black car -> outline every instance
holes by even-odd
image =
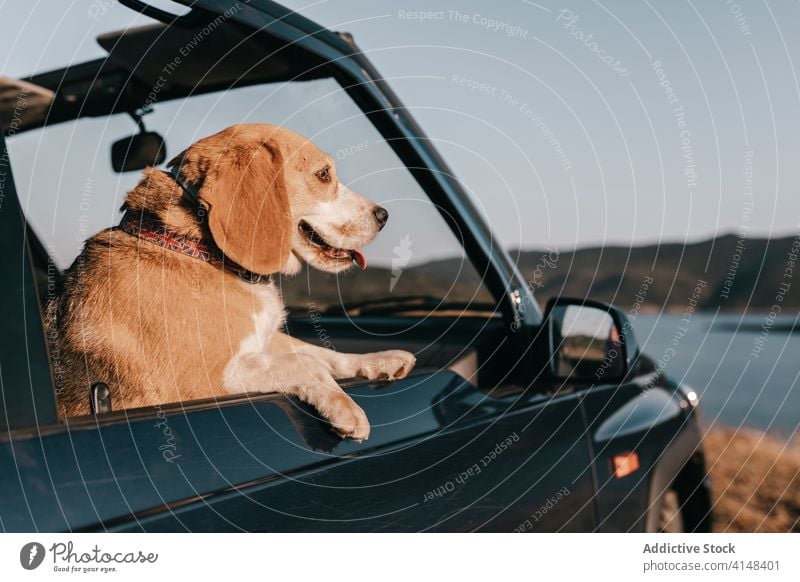
[[[585,299],[555,298],[542,311],[533,295],[534,284],[524,279],[424,133],[348,34],[332,32],[270,1],[200,0],[179,17],[136,0],[120,0],[156,22],[98,37],[108,56],[22,79],[0,78],[0,116],[5,136],[0,163],[0,305],[4,335],[0,350],[0,529],[7,531],[604,531],[709,530],[711,507],[694,392],[670,380],[638,348],[629,322],[622,311]],[[353,175],[386,188],[391,219],[383,245],[392,258],[363,273],[338,277],[309,272],[281,283],[290,314],[287,331],[305,340],[355,353],[396,347],[414,352],[419,362],[411,377],[390,384],[352,380],[343,384],[372,420],[372,436],[362,443],[337,438],[311,408],[280,395],[255,394],[116,411],[99,386],[86,387],[95,415],[63,420],[55,412],[61,374],[56,354],[49,354],[39,311],[59,286],[61,265],[75,256],[81,241],[118,220],[119,197],[144,165],[163,162],[168,147],[187,147],[201,123],[222,126],[252,118],[293,127],[323,145],[343,165],[353,159]],[[414,233],[428,238],[417,265],[412,264]],[[131,116],[140,129],[133,137],[121,135]]]

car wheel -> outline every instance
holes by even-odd
[[[678,495],[674,490],[670,489],[662,497],[659,509],[657,533],[679,533],[685,531],[680,502]]]

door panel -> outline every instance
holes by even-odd
[[[408,422],[390,424],[375,431],[367,443],[338,440],[317,418],[313,410],[298,402],[278,395],[257,395],[220,403],[195,404],[184,410],[178,405],[154,409],[130,410],[102,418],[99,426],[90,418],[71,422],[71,427],[42,427],[41,438],[33,431],[14,434],[10,440],[0,440],[0,474],[18,476],[0,480],[0,523],[5,530],[64,530],[96,527],[99,522],[128,523],[135,514],[163,506],[181,504],[249,482],[280,478],[287,473],[321,464],[341,462],[360,451],[383,446],[413,434],[429,433],[439,426],[431,415],[413,415]],[[429,392],[437,393],[453,382],[462,382],[455,374],[439,374],[433,377],[418,376],[394,383],[381,393],[381,403],[399,414],[419,410],[417,398]],[[377,392],[364,387],[359,402],[366,405]]]
[[[281,479],[256,484],[239,491],[229,491],[183,508],[144,519],[139,527],[154,530],[343,531],[590,531],[594,526],[593,490],[583,423],[574,395],[549,401],[544,397],[509,397],[496,400],[468,385],[454,383],[431,399],[426,390],[427,408],[408,395],[399,395],[398,408],[380,398],[359,398],[374,424],[374,434],[381,435],[392,426],[381,422],[391,415],[399,425],[439,419],[435,430],[383,447],[358,452],[349,459],[342,455],[339,461]],[[404,391],[422,393],[421,387],[405,386]],[[353,393],[365,395],[360,388]]]

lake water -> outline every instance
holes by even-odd
[[[800,426],[800,325],[794,317],[777,317],[771,322],[764,316],[716,315],[695,313],[686,325],[682,315],[639,315],[633,322],[636,337],[643,350],[657,362],[661,361],[668,375],[691,386],[701,397],[701,415],[705,423],[720,423],[733,427],[748,426],[790,434]],[[767,332],[761,327],[766,322]]]

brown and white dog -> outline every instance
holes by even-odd
[[[362,441],[371,432],[366,414],[338,385],[335,378],[399,379],[408,374],[416,363],[413,354],[395,349],[363,355],[342,353],[307,344],[280,332],[284,321],[284,308],[277,286],[265,276],[276,273],[295,274],[303,261],[316,268],[333,273],[348,269],[354,261],[364,269],[366,263],[361,248],[373,240],[386,222],[388,212],[338,182],[333,159],[303,137],[271,124],[236,125],[197,142],[170,162],[171,174],[148,167],[138,185],[126,195],[124,222],[89,239],[73,265],[66,271],[63,291],[48,305],[46,318],[55,365],[60,415],[71,416],[89,414],[89,386],[99,381],[109,385],[115,410],[248,392],[277,392],[296,396],[314,406],[339,434]]]

